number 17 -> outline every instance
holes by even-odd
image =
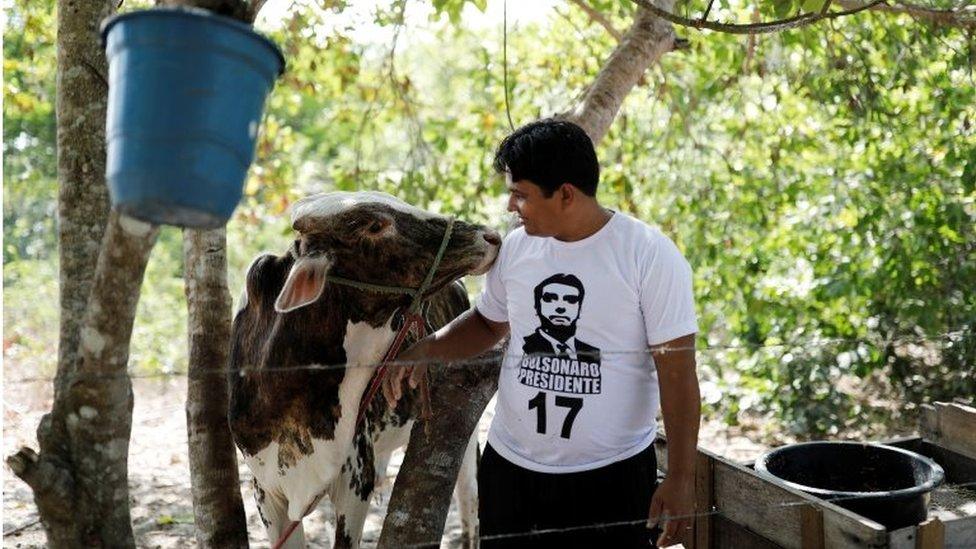
[[[560,407],[568,408],[567,414],[564,420],[560,435],[563,438],[570,439],[573,423],[583,405],[583,399],[578,397],[569,397],[558,395],[555,398],[555,406]],[[543,391],[539,391],[537,395],[528,402],[528,410],[537,409],[537,432],[540,434],[545,434],[547,425],[546,416],[546,400],[547,394]]]

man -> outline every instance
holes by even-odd
[[[500,374],[496,410],[479,472],[481,534],[485,547],[644,547],[676,544],[690,527],[693,510],[694,468],[700,412],[700,395],[695,369],[694,338],[697,328],[689,266],[673,243],[663,234],[640,221],[601,206],[595,196],[600,171],[592,142],[581,128],[567,121],[543,120],[521,127],[502,142],[495,156],[494,169],[505,174],[510,195],[508,209],[517,214],[522,225],[507,236],[475,307],[401,355],[401,360],[453,361],[473,357],[491,348],[511,331],[512,337]],[[668,477],[656,488],[656,461],[653,450],[659,400],[668,434]],[[400,399],[407,368],[396,368],[383,387],[390,404]],[[419,365],[409,372],[410,386],[415,388],[427,370]],[[652,536],[647,528],[663,525],[662,534]]]

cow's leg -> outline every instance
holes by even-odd
[[[369,502],[375,487],[375,469],[373,445],[367,436],[358,431],[354,440],[354,449],[349,455],[333,485],[331,493],[336,515],[336,529],[334,545],[335,549],[359,548],[363,529],[369,506]]]
[[[477,549],[479,545],[478,494],[477,483],[477,474],[479,447],[477,436],[477,430],[475,430],[470,437],[459,472],[454,494],[457,502],[460,517],[464,548]]]
[[[290,525],[292,521],[288,518],[287,509],[287,501],[279,496],[263,490],[255,479],[253,485],[255,496],[260,517],[265,526],[269,541],[269,546],[273,546]],[[305,542],[303,526],[300,522],[282,547],[284,549],[304,549]]]
[[[360,546],[364,524],[369,510],[369,498],[373,492],[361,496],[356,489],[351,489],[349,485],[349,476],[342,474],[338,477],[333,496],[336,517],[334,549],[354,549]],[[340,484],[344,485],[345,489],[339,487]]]

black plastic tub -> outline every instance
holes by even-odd
[[[930,459],[908,450],[885,445],[850,442],[824,441],[787,445],[763,454],[755,463],[755,469],[772,477],[780,483],[834,503],[881,524],[890,530],[920,523],[926,519],[930,492],[944,480],[944,469]]]

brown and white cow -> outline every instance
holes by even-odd
[[[391,196],[373,192],[336,192],[306,197],[292,207],[292,223],[299,236],[284,255],[260,255],[248,268],[244,298],[234,320],[231,359],[229,419],[234,438],[253,474],[259,510],[272,542],[325,491],[336,508],[336,547],[358,547],[372,491],[384,474],[392,451],[407,442],[413,421],[419,412],[418,395],[408,395],[391,412],[381,393],[372,401],[362,426],[356,427],[357,410],[378,363],[389,346],[402,319],[396,312],[410,304],[410,296],[374,292],[329,282],[330,276],[387,286],[418,288],[431,268],[449,219],[411,206]],[[424,315],[430,329],[441,327],[470,306],[463,288],[456,280],[463,275],[484,273],[496,257],[500,241],[497,232],[458,220],[434,277]],[[466,459],[457,492],[476,490],[473,459]],[[476,500],[465,494],[462,514],[477,521]],[[288,547],[304,547],[304,537],[300,526],[289,539]],[[472,444],[468,455],[478,451]]]

